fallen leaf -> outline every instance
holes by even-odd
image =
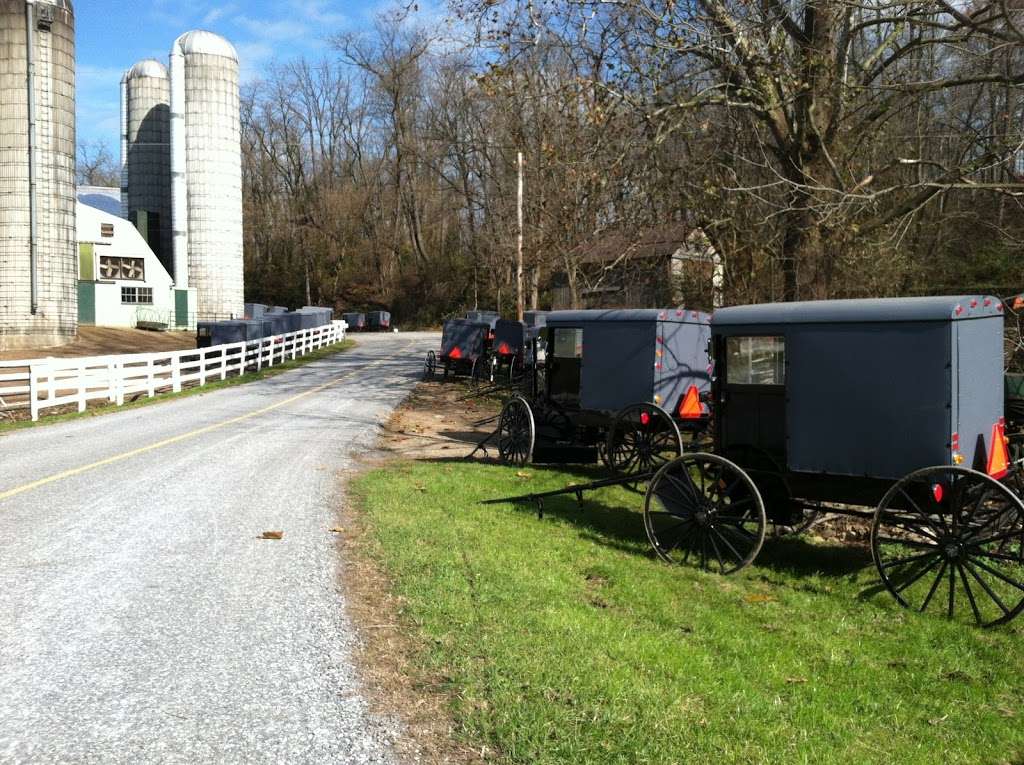
[[[516,476],[523,479],[531,479],[532,475],[526,472],[521,471],[516,473]]]
[[[331,534],[332,533],[343,533],[344,531],[345,530],[341,527],[335,527],[330,529]]]
[[[267,540],[281,540],[283,537],[284,531],[265,531],[261,536],[262,539]]]
[[[745,602],[753,604],[774,602],[775,598],[769,595],[763,594],[751,594],[744,598]]]

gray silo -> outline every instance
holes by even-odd
[[[173,274],[173,261],[171,215],[170,134],[170,82],[166,67],[157,60],[147,59],[137,63],[124,74],[121,86],[122,130],[122,214],[135,224],[168,272]]]
[[[77,331],[77,252],[75,218],[75,44],[73,8],[68,0],[53,3],[0,0],[0,215],[0,350],[30,348],[61,344],[72,340]]]
[[[198,320],[219,320],[244,315],[240,110],[238,57],[234,48],[226,39],[206,31],[191,31],[179,37],[171,48],[171,164],[175,286],[196,288]]]

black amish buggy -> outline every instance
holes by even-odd
[[[343,319],[348,325],[349,331],[363,331],[366,327],[366,317],[364,313],[351,312],[343,314]]]
[[[696,311],[647,309],[641,310],[551,311],[539,331],[545,350],[543,373],[534,365],[534,382],[530,394],[514,396],[504,404],[496,431],[484,443],[496,437],[500,459],[518,465],[534,462],[595,462],[599,460],[618,472],[629,474],[648,472],[682,454],[684,431],[693,437],[704,431],[708,421],[708,411],[701,398],[710,389],[709,340],[709,315]]]
[[[644,529],[657,555],[666,561],[696,565],[726,575],[748,566],[760,552],[769,524],[783,531],[801,530],[816,513],[836,513],[870,520],[870,548],[882,584],[901,605],[923,612],[931,610],[986,626],[1008,622],[1024,610],[1024,505],[1018,464],[1009,457],[1003,406],[1003,304],[987,296],[946,297],[812,302],[733,307],[717,311],[711,324],[714,376],[712,388],[713,450],[686,454],[649,473],[644,508]],[[575,494],[623,479],[520,498],[539,501],[556,494]]]
[[[423,369],[423,379],[431,379],[436,375],[438,364],[442,368],[444,378],[455,377],[468,377],[476,384],[488,378],[491,361],[491,353],[495,327],[500,320],[499,313],[490,311],[468,311],[464,318],[447,319],[442,326],[442,340],[440,354],[432,350],[426,354]]]
[[[499,319],[495,322],[493,331],[494,335],[491,346],[490,382],[501,380],[511,386],[522,380],[527,371],[532,369],[538,354],[536,341],[540,338],[542,328],[544,324],[544,315],[537,314],[529,318],[534,322]]]
[[[476,381],[484,379],[488,362],[492,330],[491,320],[450,319],[443,322],[441,348],[439,356],[432,350],[428,351],[424,363],[424,379],[432,379],[436,373],[438,365],[442,367],[444,379],[455,376],[469,377]]]
[[[389,331],[391,324],[391,314],[386,311],[373,311],[366,314],[366,328],[371,331]]]

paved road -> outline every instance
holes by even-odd
[[[357,349],[268,380],[133,411],[0,436],[0,763],[13,762],[334,762],[338,763],[389,762],[395,723],[370,712],[352,668],[353,633],[343,614],[333,527],[340,501],[338,473],[373,443],[378,423],[402,399],[419,373],[419,359],[436,338],[409,335],[365,336]],[[281,542],[257,539],[265,530],[284,530]]]

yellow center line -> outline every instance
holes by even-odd
[[[0,502],[35,489],[137,456],[263,415],[325,390],[359,373],[394,359],[384,358],[377,361],[350,371],[318,386],[261,409],[191,431],[85,465],[58,473],[17,487],[0,493]],[[408,350],[415,343],[410,343],[402,351]]]

